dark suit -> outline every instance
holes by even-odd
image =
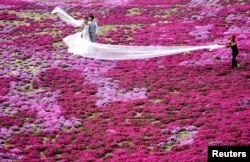
[[[238,49],[236,42],[230,42],[230,44],[232,51],[232,68],[237,67],[237,62],[236,58],[239,52]]]
[[[97,25],[96,21],[92,21],[89,25],[89,35],[91,42],[96,42],[96,35],[97,29]]]

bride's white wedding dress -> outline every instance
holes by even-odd
[[[83,31],[67,36],[62,40],[69,46],[68,51],[73,54],[80,55],[85,57],[98,59],[117,60],[121,60],[140,59],[156,57],[176,54],[189,52],[194,50],[207,49],[212,50],[220,48],[225,47],[224,45],[218,45],[218,44],[203,46],[172,46],[168,47],[164,46],[136,46],[114,45],[103,44],[91,42],[90,41],[88,29],[88,25],[84,27]],[[83,20],[76,20],[57,6],[52,12],[52,14],[57,14],[60,18],[62,20],[68,24],[77,27],[83,26]],[[80,35],[83,34],[83,37]]]
[[[89,26],[87,25],[85,25],[83,30],[82,32],[78,32],[74,34],[68,36],[64,38],[63,37],[63,41],[67,44],[68,48],[68,52],[79,55],[83,55],[88,53],[89,44],[90,42],[89,31]]]

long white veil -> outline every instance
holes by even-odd
[[[84,42],[84,48],[87,48],[84,53],[73,53],[75,54],[90,58],[100,59],[113,60],[122,60],[141,59],[157,57],[176,54],[189,52],[192,51],[196,50],[207,49],[212,50],[225,47],[224,45],[218,45],[218,44],[202,46],[168,46],[170,47],[164,46],[136,46],[116,45],[112,45],[104,44],[89,42]],[[75,26],[73,27],[78,27],[82,25],[84,21],[80,20],[76,20],[61,9],[57,7],[52,11],[53,15],[55,12],[60,18],[62,20],[68,24]]]
[[[73,26],[75,27],[79,27],[83,25],[83,20],[76,20],[72,17],[69,15],[64,11],[60,8],[59,7],[55,7],[55,9],[50,13],[54,14],[56,13],[60,18],[60,19],[68,24]]]
[[[133,46],[115,45],[111,45],[95,43],[90,42],[89,45],[88,52],[86,55],[82,55],[85,57],[98,59],[115,60],[124,60],[141,59],[157,57],[176,54],[189,52],[191,51],[203,49],[207,49],[211,50],[224,47],[225,46],[219,45],[198,46],[172,46],[168,47],[160,46]]]

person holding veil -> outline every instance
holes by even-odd
[[[222,43],[219,45],[226,45],[226,47],[230,47],[232,51],[232,68],[237,68],[237,62],[236,57],[238,56],[239,52],[238,47],[236,41],[236,36],[237,35],[233,34],[230,36],[230,40],[229,43]]]
[[[236,41],[236,35],[234,34],[232,35],[231,36],[230,41],[228,45],[227,46],[227,47],[231,47],[232,53],[232,68],[238,67],[237,66],[237,62],[236,57],[238,56],[239,52]]]

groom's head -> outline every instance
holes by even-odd
[[[94,20],[94,16],[92,14],[90,17],[89,15],[89,20],[92,21]]]

